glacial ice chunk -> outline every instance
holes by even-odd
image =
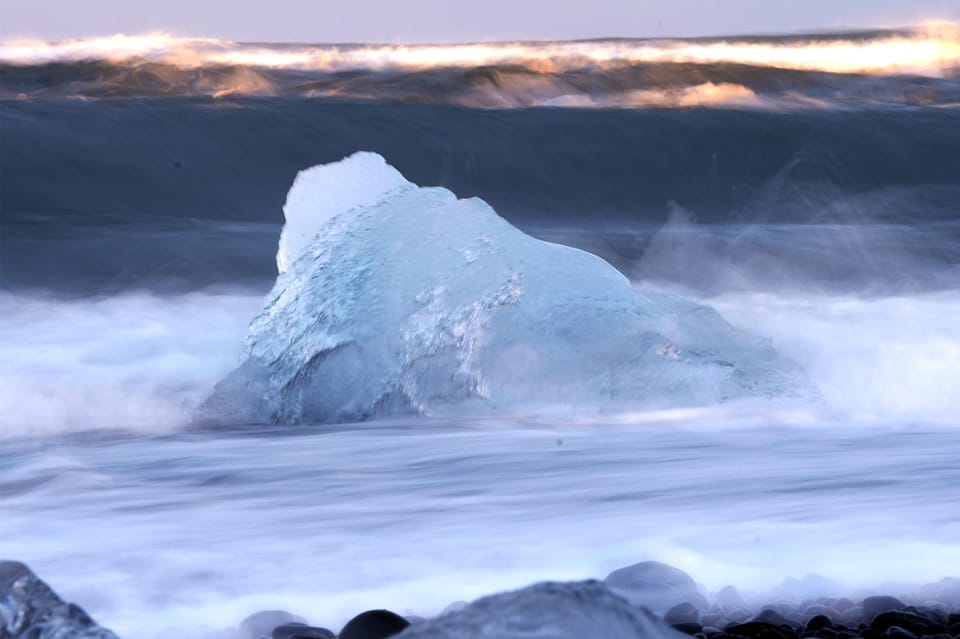
[[[315,166],[300,172],[290,190],[284,207],[285,223],[281,233],[277,257],[278,272],[284,273],[313,240],[331,217],[363,207],[369,207],[388,198],[399,190],[413,186],[394,168],[386,163],[382,157],[373,153],[356,153],[350,160]]]
[[[12,561],[0,561],[0,639],[118,639],[114,633],[97,625],[80,607],[64,602],[46,583],[41,580],[23,563]]]
[[[450,409],[484,412],[574,408],[580,410],[623,410],[696,406],[744,398],[811,398],[817,394],[798,367],[778,355],[767,341],[732,329],[712,308],[669,294],[635,290],[624,276],[600,258],[586,252],[532,238],[510,225],[481,199],[459,199],[447,189],[415,186],[373,153],[356,153],[342,161],[301,171],[288,197],[278,259],[281,272],[260,313],[253,319],[244,348],[242,365],[218,385],[206,408],[219,416],[248,421],[309,422],[341,421],[399,412],[435,414]]]

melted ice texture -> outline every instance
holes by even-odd
[[[301,172],[288,196],[278,258],[281,274],[261,313],[252,322],[244,353],[245,363],[219,386],[208,407],[233,419],[289,423],[346,420],[402,412],[434,414],[456,406],[478,412],[555,409],[664,408],[757,398],[813,400],[818,394],[798,366],[779,356],[768,342],[731,328],[712,308],[667,293],[636,291],[622,274],[593,254],[531,238],[510,225],[480,199],[459,199],[447,189],[415,187],[375,153],[358,153],[342,161]]]

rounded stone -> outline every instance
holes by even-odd
[[[905,603],[896,597],[888,596],[872,596],[864,599],[861,604],[867,617],[873,617],[879,614],[890,611],[905,609]]]
[[[855,605],[853,601],[847,598],[839,598],[832,603],[832,607],[842,613],[849,608],[853,607]]]
[[[896,626],[892,626],[886,629],[886,636],[890,639],[917,639],[917,636],[912,632],[904,628]]]
[[[822,614],[817,614],[810,619],[806,624],[805,629],[808,632],[815,632],[823,628],[831,628],[833,624],[830,618]]]
[[[779,627],[784,626],[794,627],[796,625],[791,622],[780,612],[771,608],[766,608],[750,620],[753,622],[764,623]]]
[[[696,624],[700,623],[700,613],[696,606],[688,602],[684,602],[674,606],[667,611],[664,616],[664,621],[669,624],[681,624],[692,623]]]
[[[287,624],[300,624],[306,626],[306,619],[283,610],[264,610],[250,615],[243,620],[240,625],[241,636],[245,639],[258,639],[270,637],[274,628]]]
[[[771,632],[780,637],[785,637],[783,629],[768,623],[753,621],[749,621],[745,623],[729,626],[724,630],[727,634],[754,639],[758,639],[762,633]]]
[[[270,636],[273,639],[335,639],[334,633],[326,628],[312,627],[301,624],[294,623],[279,626],[274,628]]]
[[[865,612],[862,606],[851,606],[842,611],[839,620],[844,623],[857,625],[865,619]]]
[[[915,627],[924,628],[932,623],[931,621],[913,613],[902,611],[888,611],[876,615],[871,621],[870,626],[878,630],[883,632],[892,627],[896,627],[913,632]]]
[[[722,613],[716,613],[713,612],[704,614],[700,617],[700,621],[705,627],[712,626],[719,628],[724,627],[728,622]]]
[[[411,624],[405,619],[389,610],[372,610],[361,613],[349,621],[340,632],[337,639],[385,639],[400,633]]]
[[[692,636],[701,633],[703,629],[701,625],[695,622],[689,623],[679,622],[681,623],[675,623],[669,624],[675,629],[685,634]]]
[[[663,612],[678,604],[692,602],[697,607],[707,608],[708,604],[697,588],[696,584],[688,574],[670,565],[654,561],[646,561],[613,571],[605,578],[604,583],[635,605],[643,605],[659,613]]]

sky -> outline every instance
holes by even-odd
[[[751,33],[785,33],[844,28],[905,26],[932,19],[960,21],[960,0],[335,0],[84,0],[0,0],[0,40],[24,37],[54,40],[123,33],[131,34],[160,31],[176,35],[213,37],[239,41],[282,42],[453,42],[489,40],[723,35]]]

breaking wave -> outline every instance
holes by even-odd
[[[63,97],[102,98],[186,95],[222,98],[235,95],[300,96],[314,99],[444,104],[485,108],[569,107],[582,108],[680,108],[724,105],[742,108],[811,108],[863,103],[954,106],[960,103],[960,25],[937,23],[914,29],[779,37],[742,37],[718,39],[617,39],[558,42],[515,42],[442,45],[260,44],[153,34],[134,36],[123,35],[56,42],[12,41],[0,43],[0,60],[4,77],[0,100]]]

